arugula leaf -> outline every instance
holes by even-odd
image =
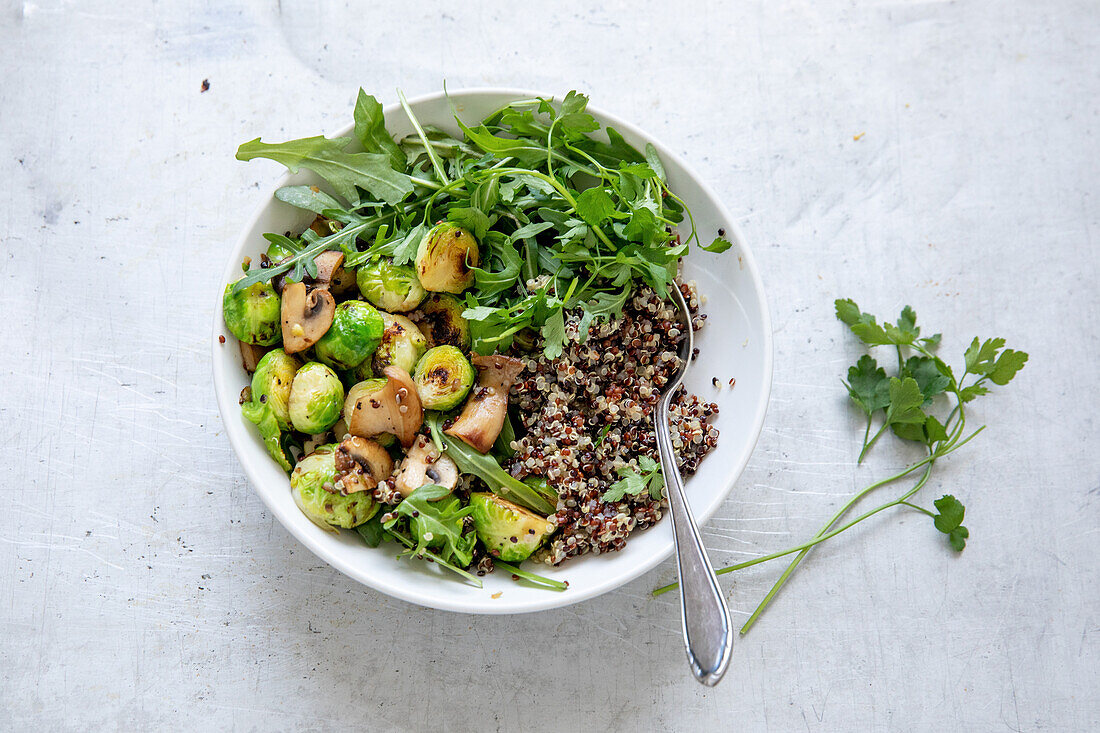
[[[282,187],[275,192],[275,197],[280,200],[302,209],[308,210],[320,215],[329,210],[342,210],[341,206],[335,199],[314,186],[299,185]]]
[[[652,143],[647,142],[645,150],[645,155],[647,163],[654,173],[663,181],[667,183],[667,177],[658,153],[655,147]]]
[[[492,231],[482,238],[482,247],[489,251],[484,260],[485,267],[473,267],[479,297],[483,300],[490,300],[495,296],[511,289],[519,278],[522,265],[522,259],[519,253],[511,244],[508,238],[496,231]],[[498,262],[503,266],[498,270],[491,269],[491,262]]]
[[[960,552],[964,549],[969,535],[968,529],[961,524],[964,518],[965,506],[952,495],[945,495],[933,502],[938,514],[934,515],[934,522],[936,529],[945,534],[953,549]]]
[[[543,144],[524,138],[505,138],[496,136],[484,125],[478,125],[472,128],[465,125],[456,113],[455,118],[457,123],[469,141],[486,153],[490,153],[499,158],[513,157],[523,165],[530,166],[545,160],[547,149]]]
[[[365,152],[389,155],[391,168],[404,173],[406,165],[406,155],[394,141],[387,130],[382,106],[377,99],[360,88],[354,111],[354,134],[362,145]]]
[[[517,566],[502,561],[498,559],[494,559],[493,564],[497,567],[519,579],[527,581],[541,587],[557,591],[565,591],[568,587],[568,583],[551,579],[522,569]]]
[[[521,227],[511,234],[509,238],[510,242],[533,237],[538,234],[546,230],[554,227],[554,223],[547,221],[541,222],[532,222]]]
[[[414,190],[410,177],[391,168],[389,156],[377,153],[345,153],[351,138],[329,139],[319,136],[273,144],[262,143],[259,137],[241,145],[236,154],[237,159],[247,161],[259,157],[268,158],[282,164],[293,173],[305,166],[325,179],[342,198],[354,205],[361,201],[357,188],[362,188],[392,206],[399,202]]]
[[[385,532],[381,522],[382,512],[377,512],[372,518],[365,523],[356,527],[356,531],[367,545],[372,548],[378,547],[385,538]]]
[[[440,557],[461,567],[470,566],[476,536],[472,530],[464,532],[464,518],[473,512],[473,506],[466,506],[445,487],[429,484],[416,489],[390,512],[391,518],[382,524],[385,530],[394,530],[401,517],[406,519],[411,533],[417,544],[412,554],[420,553],[427,549],[434,549]]]
[[[490,227],[490,219],[480,208],[472,207],[453,207],[448,212],[448,220],[454,222],[472,232],[478,240],[484,239]]]
[[[479,453],[460,440],[450,438],[443,433],[441,427],[441,416],[437,413],[429,413],[424,420],[431,432],[433,440],[436,444],[444,447],[448,456],[454,461],[461,472],[476,475],[484,481],[494,493],[545,516],[556,512],[556,507],[534,489],[508,474],[492,456]]]

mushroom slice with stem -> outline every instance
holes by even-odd
[[[335,456],[336,479],[333,486],[344,495],[373,490],[381,480],[388,478],[393,473],[393,460],[385,449],[376,442],[356,436],[350,436],[342,441],[336,449]]]
[[[413,380],[407,371],[391,365],[382,370],[386,379],[371,379],[358,383],[349,390],[345,403],[344,415],[348,430],[353,435],[367,438],[392,432],[406,449],[412,445],[423,422],[423,411]]]
[[[501,430],[507,413],[509,388],[525,367],[524,362],[516,358],[500,355],[474,356],[470,362],[479,371],[478,382],[471,393],[461,414],[450,427],[443,431],[447,434],[458,438],[482,453],[486,453],[495,441]]]
[[[298,353],[312,347],[328,330],[332,323],[335,313],[335,301],[332,295],[327,289],[317,288],[307,291],[304,283],[287,283],[283,289],[281,311],[283,346],[284,351],[289,354]]]
[[[402,496],[407,497],[415,490],[425,485],[435,484],[451,490],[457,485],[459,471],[453,460],[439,452],[432,441],[424,435],[419,435],[413,447],[408,452],[394,475],[394,486]]]

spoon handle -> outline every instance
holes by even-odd
[[[707,686],[713,686],[722,678],[730,660],[733,641],[733,628],[729,612],[701,539],[685,495],[681,476],[677,466],[669,425],[669,393],[657,403],[655,414],[657,442],[672,522],[679,574],[683,629],[687,654],[693,674],[698,681]]]

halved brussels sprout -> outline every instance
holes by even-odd
[[[284,245],[277,241],[271,241],[266,251],[266,255],[271,262],[276,263],[293,255],[295,253]]]
[[[329,367],[317,362],[310,362],[300,368],[294,376],[289,397],[288,410],[291,423],[296,430],[312,435],[324,432],[333,426],[341,417],[344,403],[344,388],[337,375]]]
[[[376,309],[366,302],[354,300],[338,304],[331,327],[317,342],[314,348],[318,360],[336,369],[351,369],[359,365],[372,354],[380,342],[384,328],[383,320]]]
[[[363,296],[375,306],[385,311],[396,312],[405,312],[415,309],[422,301],[426,295],[426,291],[420,283],[415,270],[411,267],[394,265],[390,259],[382,259],[376,262],[360,267],[356,274],[356,281]]]
[[[461,314],[467,309],[464,303],[452,295],[433,293],[424,301],[419,309],[411,315],[411,320],[416,322],[427,341],[428,348],[448,344],[467,350],[471,344],[469,323]]]
[[[270,283],[257,282],[236,292],[232,292],[233,284],[227,285],[223,295],[223,318],[229,330],[241,342],[254,345],[267,346],[281,343],[281,324],[280,320],[281,306],[279,297]]]
[[[427,349],[426,340],[418,327],[406,317],[382,312],[382,316],[385,326],[381,342],[376,350],[370,363],[374,373],[380,373],[388,366],[393,365],[411,373]]]
[[[281,428],[288,429],[291,425],[288,406],[294,377],[300,364],[297,358],[287,354],[281,349],[274,349],[266,354],[259,362],[251,382],[252,401],[268,405]]]
[[[459,293],[474,284],[475,274],[471,268],[479,266],[480,261],[478,240],[467,229],[450,222],[441,222],[426,233],[419,244],[415,260],[417,276],[422,286],[428,291],[439,292]]]
[[[532,512],[491,493],[475,492],[470,495],[470,504],[473,510],[471,515],[477,535],[492,556],[506,562],[519,562],[527,559],[556,528],[555,524]]]
[[[446,410],[454,408],[464,399],[470,390],[475,378],[474,369],[460,350],[453,346],[446,345],[435,347],[427,351],[417,364],[414,379],[421,404],[425,409]]]
[[[290,477],[292,495],[296,504],[309,519],[322,528],[334,532],[333,527],[352,528],[369,520],[378,511],[378,506],[370,492],[358,492],[345,495],[339,493],[335,487],[337,472],[335,464],[335,445],[326,445],[299,460]]]

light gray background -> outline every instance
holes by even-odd
[[[1097,558],[1100,512],[1097,196],[1100,5],[1094,2],[680,2],[361,4],[276,2],[82,3],[43,0],[4,5],[0,19],[0,307],[6,331],[0,390],[0,729],[153,728],[415,730],[1094,730],[1100,725]],[[858,349],[832,318],[832,299],[849,295],[876,313],[892,315],[909,302],[955,360],[972,335],[1001,335],[1033,356],[1015,384],[975,405],[971,421],[990,424],[986,434],[938,468],[922,503],[951,491],[967,502],[971,545],[956,557],[926,518],[910,513],[887,514],[814,553],[736,652],[726,681],[711,691],[691,681],[682,652],[676,599],[648,595],[676,572],[670,562],[620,590],[572,608],[513,618],[481,618],[420,609],[360,587],[317,561],[265,513],[223,435],[210,386],[209,324],[227,249],[279,167],[233,160],[239,141],[315,134],[345,125],[359,84],[391,103],[399,85],[411,96],[441,88],[510,84],[562,92],[574,87],[670,144],[708,179],[738,217],[762,269],[775,324],[775,384],[765,429],[750,465],[704,534],[715,561],[733,563],[806,538],[845,496],[911,457],[891,446],[857,469],[858,423],[838,381]],[[744,620],[782,568],[770,563],[722,581],[737,619]]]

